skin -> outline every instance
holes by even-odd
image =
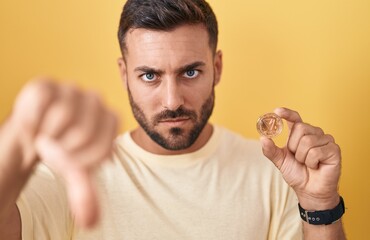
[[[0,173],[0,239],[20,239],[21,233],[21,222],[19,213],[15,203],[19,194],[31,175],[36,164],[42,161],[65,180],[71,209],[75,215],[77,223],[83,227],[90,227],[94,225],[99,215],[97,198],[91,179],[91,175],[96,168],[111,155],[112,143],[117,133],[117,118],[108,108],[103,105],[99,97],[94,93],[82,91],[72,86],[58,85],[49,78],[39,78],[26,85],[17,97],[12,114],[0,128]]]
[[[0,239],[20,239],[20,218],[15,202],[22,188],[31,174],[34,165],[39,161],[43,161],[65,178],[72,210],[76,215],[77,223],[82,226],[92,226],[98,219],[98,206],[90,179],[90,175],[109,155],[117,127],[117,120],[95,95],[81,91],[73,87],[57,85],[48,81],[36,81],[25,87],[17,99],[13,113],[0,130],[0,171],[5,174],[0,174],[0,219],[11,219],[11,221],[0,222]],[[193,152],[204,146],[212,134],[213,127],[207,122],[194,142],[188,145],[190,133],[199,122],[206,102],[213,98],[214,87],[219,82],[222,70],[222,55],[220,51],[213,53],[208,44],[208,34],[202,25],[185,25],[168,32],[137,29],[129,31],[126,41],[128,50],[124,53],[125,59],[119,58],[118,63],[123,82],[129,91],[135,117],[144,122],[147,128],[156,132],[168,143],[166,148],[160,145],[148,135],[143,124],[130,133],[135,142],[147,151],[157,154],[169,155]],[[303,208],[310,210],[320,210],[333,208],[339,203],[338,186],[341,159],[340,150],[333,137],[324,133],[320,128],[304,123],[297,112],[284,108],[279,108],[274,111],[288,122],[290,133],[286,147],[278,148],[271,139],[261,138],[261,143],[264,154],[277,166],[286,181],[294,190]],[[305,239],[345,239],[341,223],[340,221],[333,224],[324,226],[315,226],[304,223],[304,231]],[[158,118],[158,114],[168,111],[175,111],[181,108],[186,109],[189,114],[170,118],[168,114]],[[194,63],[200,63],[190,69],[184,67]],[[194,70],[199,71],[199,75],[193,76]],[[175,135],[173,128],[179,129]]]
[[[118,59],[122,79],[129,92],[131,100],[142,112],[146,119],[151,119],[165,109],[175,110],[181,107],[195,111],[200,115],[201,106],[213,90],[214,85],[219,82],[222,66],[222,56],[220,51],[213,55],[208,43],[208,37],[203,26],[199,25],[179,27],[170,32],[162,32],[139,29],[132,30],[126,37],[127,50],[124,54],[125,59]],[[302,207],[308,210],[321,210],[332,209],[339,203],[338,184],[340,173],[341,156],[339,147],[335,142],[333,137],[323,132],[320,128],[304,123],[298,113],[292,110],[284,108],[278,108],[274,112],[287,121],[291,132],[287,144],[284,148],[278,148],[270,139],[262,138],[261,143],[265,156],[271,160],[278,168],[286,181],[295,191]],[[166,155],[192,152],[202,147],[210,137],[212,127],[208,124],[193,145],[188,148],[175,151],[164,148],[150,138],[141,125],[131,133],[135,142],[143,148],[153,153]],[[344,235],[341,220],[333,224],[324,226],[315,226],[304,223],[304,231],[305,239],[345,239]],[[151,126],[166,139],[171,139],[170,130],[174,126],[182,128],[187,134],[194,125],[191,121],[184,121],[180,120]],[[183,73],[177,70],[190,63],[199,61],[205,63],[201,69],[204,76],[192,79],[183,78]],[[149,77],[151,81],[146,77],[141,76],[146,73],[150,73]],[[214,82],[211,72],[215,73]],[[137,71],[137,69],[145,69],[145,71]]]
[[[287,121],[290,133],[286,146],[282,148],[277,147],[272,140],[264,137],[261,138],[262,149],[265,156],[271,160],[280,171],[285,180],[294,190],[302,207],[309,211],[315,211],[331,209],[338,205],[339,201],[338,185],[341,169],[341,156],[340,149],[331,135],[325,134],[322,129],[303,122],[298,112],[285,108],[277,108],[274,112]],[[346,239],[341,220],[329,225],[311,225],[305,222],[303,223],[305,239]]]
[[[188,140],[191,131],[200,120],[204,104],[212,98],[214,87],[219,82],[222,69],[222,54],[219,50],[214,55],[208,44],[208,35],[203,25],[185,25],[177,28],[170,32],[162,32],[139,29],[129,31],[126,38],[127,50],[124,54],[125,59],[121,58],[118,61],[122,79],[129,92],[131,100],[131,105],[135,104],[144,114],[150,129],[157,132],[171,145],[180,145]],[[135,142],[143,148],[153,153],[167,155],[187,153],[200,149],[208,140],[213,132],[211,124],[206,125],[192,145],[175,150],[166,148],[157,144],[146,132],[141,125],[131,133]],[[162,111],[177,111],[180,107],[194,113],[197,117],[193,120],[190,115],[172,118],[166,117],[158,121],[154,120]],[[181,128],[182,134],[175,136],[170,131],[174,128]],[[195,75],[190,76],[191,71],[196,71]],[[149,82],[152,72],[154,77]],[[138,118],[134,110],[134,115]]]

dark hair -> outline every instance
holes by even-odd
[[[119,25],[118,38],[122,53],[127,50],[125,40],[126,33],[131,29],[140,28],[164,31],[169,31],[179,26],[187,24],[204,24],[208,32],[209,38],[209,44],[214,53],[217,49],[218,35],[218,26],[216,17],[213,11],[209,5],[205,0],[128,0],[125,5],[122,12]]]

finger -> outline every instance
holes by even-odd
[[[275,109],[274,112],[276,114],[280,117],[286,120],[288,125],[288,128],[291,129],[294,124],[295,123],[302,122],[302,118],[300,117],[299,113],[293,110],[286,108],[281,107]]]
[[[339,146],[335,143],[333,142],[329,142],[329,143],[323,146],[312,148],[309,151],[307,155],[305,163],[307,167],[311,168],[312,169],[318,169],[320,165],[320,164],[333,165],[340,167],[340,150]]]
[[[38,131],[43,118],[48,106],[52,103],[55,98],[55,86],[50,82],[46,80],[36,80],[38,81],[33,81],[25,86],[22,90],[17,99],[15,103],[12,119],[18,127],[27,130],[24,132],[30,133],[31,137],[34,137]]]
[[[38,80],[33,80],[24,87],[18,97],[17,97],[11,118],[16,129],[22,134],[21,143],[23,147],[23,154],[28,163],[31,163],[38,159],[37,153],[34,147],[34,139],[38,132],[48,106],[51,105],[55,98],[55,88],[54,84],[45,79],[36,79]]]
[[[295,154],[297,150],[299,144],[303,136],[308,135],[317,135],[321,136],[325,134],[324,133],[322,129],[318,127],[315,127],[306,123],[299,122],[294,124],[291,130],[287,145],[289,150],[293,153]]]
[[[103,114],[103,118],[101,124],[97,130],[96,128],[96,135],[92,139],[94,140],[89,144],[82,148],[77,151],[72,152],[73,156],[73,160],[82,167],[87,168],[92,165],[96,165],[109,158],[112,153],[114,140],[117,135],[118,127],[118,120],[114,113],[108,112]]]
[[[326,145],[330,142],[334,142],[334,138],[330,135],[326,134],[327,135],[305,135],[300,139],[295,156],[296,160],[302,163],[305,163],[308,152],[312,149]]]
[[[97,95],[93,93],[86,93],[83,97],[79,103],[79,111],[78,116],[72,127],[61,136],[60,142],[62,143],[63,147],[66,151],[73,152],[83,148],[93,141],[95,141],[100,127],[104,126],[103,123],[105,117],[103,107],[101,101]]]
[[[284,161],[285,157],[285,155],[284,150],[276,146],[274,142],[269,138],[265,137],[261,137],[260,140],[262,147],[263,154],[274,163],[275,166],[280,170]]]
[[[64,86],[58,89],[58,98],[53,103],[45,114],[45,116],[40,131],[42,134],[50,136],[52,138],[58,138],[64,133],[67,128],[75,122],[79,112],[79,102],[81,98],[81,94],[74,87],[68,86]]]
[[[44,135],[38,135],[36,139],[35,140],[35,147],[38,154],[42,161],[50,168],[55,170],[59,173],[62,174],[62,172],[69,168],[68,164],[70,164],[65,159],[69,158],[69,157],[66,152],[62,149],[56,140],[53,139],[48,136]]]

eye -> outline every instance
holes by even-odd
[[[146,73],[140,76],[142,80],[146,81],[147,82],[151,82],[156,80],[157,78],[156,74],[155,73],[151,73],[150,72]]]
[[[192,70],[187,70],[184,74],[185,77],[190,78],[194,78],[198,76],[199,75],[199,71],[198,70],[190,69]]]

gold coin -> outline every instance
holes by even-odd
[[[283,122],[282,120],[277,114],[273,113],[269,113],[262,115],[257,121],[257,130],[260,134],[269,138],[272,138],[278,135],[282,132],[283,126]]]

